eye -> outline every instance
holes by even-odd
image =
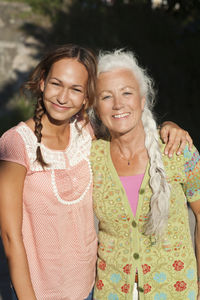
[[[104,95],[106,96],[102,96],[101,99],[102,100],[106,100],[111,98],[111,95]]]
[[[72,88],[73,91],[77,92],[82,93],[82,90],[78,88]]]
[[[49,83],[56,86],[60,86],[60,83],[58,82],[53,81]]]
[[[124,92],[123,95],[128,96],[128,95],[132,95],[132,93],[130,92]]]

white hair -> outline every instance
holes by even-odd
[[[157,125],[152,112],[152,109],[155,103],[155,93],[153,87],[153,80],[148,75],[145,69],[140,67],[134,54],[120,49],[112,52],[100,53],[98,61],[98,65],[97,74],[98,74],[121,68],[131,70],[139,84],[141,98],[144,97],[146,101],[143,113],[142,114],[142,118],[145,134],[145,144],[150,160],[150,179],[149,183],[153,193],[151,198],[150,209],[148,216],[148,220],[145,229],[145,234],[153,234],[160,236],[167,225],[169,208],[170,186],[167,181],[162,159],[162,155],[159,146],[159,137],[157,129]],[[100,133],[100,137],[106,133]]]

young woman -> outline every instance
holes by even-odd
[[[98,66],[97,97],[96,110],[100,119],[109,132],[108,140],[102,139],[93,142],[91,153],[91,159],[94,178],[94,194],[93,198],[95,211],[99,221],[97,274],[94,295],[95,300],[107,299],[112,300],[131,300],[135,299],[146,300],[199,300],[197,281],[197,269],[200,277],[200,157],[198,151],[193,147],[191,152],[186,145],[182,155],[170,158],[164,155],[164,146],[158,135],[156,123],[152,114],[152,110],[154,103],[154,93],[152,85],[152,80],[142,68],[138,66],[137,60],[131,52],[116,51],[100,55]],[[190,202],[197,219],[196,243],[197,261],[193,250],[189,227],[186,199]]]
[[[95,93],[96,71],[96,62],[95,57],[90,50],[73,45],[64,45],[46,55],[34,71],[29,81],[25,84],[25,88],[33,94],[37,101],[34,115],[32,119],[20,123],[6,132],[0,140],[0,208],[0,222],[1,234],[9,266],[12,283],[19,300],[73,300],[92,299],[92,289],[95,277],[97,242],[93,219],[92,194],[92,173],[89,161],[90,148],[93,135],[92,130],[88,123],[87,110],[93,103]],[[185,131],[177,131],[183,135],[182,146],[185,141]],[[176,137],[172,125],[172,140]],[[168,137],[168,129],[163,129],[163,133]]]
[[[0,183],[1,189],[0,204],[1,208],[0,215],[1,233],[6,255],[8,260],[11,277],[18,299],[23,300],[41,299],[67,300],[92,299],[92,295],[88,296],[94,284],[97,241],[93,219],[92,196],[92,177],[90,165],[88,160],[90,148],[92,132],[86,124],[85,110],[93,103],[95,88],[96,64],[94,56],[90,50],[71,45],[67,45],[57,49],[46,56],[36,68],[25,87],[35,95],[37,102],[34,117],[26,122],[22,122],[5,133],[0,141],[0,155],[1,159],[0,172]]]

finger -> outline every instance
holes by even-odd
[[[181,134],[180,145],[179,149],[177,149],[177,155],[180,155],[183,151],[187,143],[189,144],[189,151],[191,151],[193,146],[193,141],[191,137],[190,136],[186,130],[185,132],[185,136],[182,136]]]
[[[160,134],[161,138],[165,144],[168,142],[169,134],[169,130],[170,132],[169,127],[170,126],[163,126],[165,127],[161,127],[160,132]]]
[[[193,141],[188,132],[186,130],[186,139],[189,145],[189,149],[191,152],[193,145]]]
[[[187,143],[186,137],[185,139],[182,139],[180,145],[177,150],[176,154],[179,155],[182,153],[183,153],[183,151]]]
[[[173,142],[169,150],[169,152],[168,156],[171,158],[176,151],[178,147],[179,148],[180,143],[180,139],[179,135],[176,135],[174,139],[173,138]]]
[[[176,128],[175,130],[171,130],[170,132],[170,136],[169,134],[167,144],[165,148],[164,153],[170,157],[171,157],[173,153],[170,155],[171,151],[172,148],[176,138]]]

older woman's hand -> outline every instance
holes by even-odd
[[[191,150],[193,145],[193,141],[188,132],[179,127],[178,125],[172,122],[168,121],[166,121],[161,125],[160,134],[162,139],[166,145],[165,150],[165,154],[169,156],[170,158],[174,154],[175,150],[177,155],[180,155],[184,149],[187,143],[189,144],[189,150]]]

